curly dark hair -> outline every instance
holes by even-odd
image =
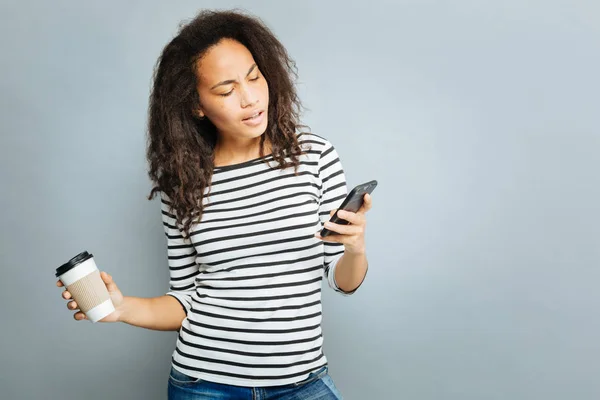
[[[147,199],[152,200],[157,192],[163,192],[170,200],[169,205],[185,235],[189,237],[191,225],[201,219],[203,211],[202,199],[206,188],[209,188],[214,168],[214,149],[217,139],[217,128],[206,118],[200,119],[195,112],[200,103],[197,87],[196,65],[207,50],[224,39],[236,40],[248,48],[268,84],[269,91],[268,124],[260,139],[260,158],[264,157],[264,144],[267,136],[271,145],[272,156],[280,169],[293,166],[296,174],[299,163],[298,158],[304,152],[299,146],[296,129],[308,127],[299,123],[299,117],[302,107],[293,82],[298,77],[296,65],[280,42],[265,24],[258,18],[235,9],[225,11],[205,10],[179,29],[178,33],[164,48],[154,67],[153,84],[149,100],[147,157],[149,162],[149,175],[154,185]]]

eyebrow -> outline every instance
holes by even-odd
[[[212,90],[219,86],[231,84],[236,82],[236,80],[226,80],[221,82],[220,82],[213,86],[210,90]],[[258,66],[255,64],[253,64],[250,68],[246,76],[246,77],[252,73],[252,71]]]

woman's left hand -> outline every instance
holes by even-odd
[[[372,208],[372,200],[369,194],[365,192],[363,205],[356,213],[343,210],[338,210],[338,216],[351,224],[345,225],[335,224],[328,221],[323,226],[336,234],[331,234],[323,238],[318,233],[314,236],[326,242],[334,242],[344,244],[346,253],[357,254],[365,254],[365,243],[366,213]],[[337,211],[333,209],[330,213],[330,218]]]

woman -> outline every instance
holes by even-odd
[[[182,28],[177,36],[165,47],[157,63],[149,109],[149,174],[155,184],[149,198],[160,193],[163,223],[167,240],[171,290],[163,296],[152,298],[124,297],[109,274],[101,274],[117,310],[101,322],[123,322],[146,329],[179,331],[168,384],[169,399],[229,398],[234,399],[341,399],[327,371],[327,361],[322,349],[321,314],[321,282],[324,275],[332,289],[348,295],[360,286],[368,269],[364,243],[365,215],[372,205],[368,194],[359,213],[339,213],[350,225],[331,225],[326,222],[345,197],[347,191],[343,169],[334,147],[325,139],[311,133],[298,133],[300,104],[292,81],[295,65],[280,42],[260,20],[238,12],[204,11]],[[323,239],[318,234],[323,225],[336,233]],[[73,315],[76,320],[87,319],[80,310]],[[68,309],[77,310],[76,301],[69,301]],[[63,298],[71,299],[69,291],[63,291]]]

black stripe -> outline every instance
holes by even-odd
[[[212,370],[196,367],[186,365],[176,362],[172,356],[172,362],[173,364],[185,369],[198,371],[214,375],[219,375],[252,380],[267,380],[284,379],[296,377],[305,375],[315,370],[312,368],[308,370],[297,373],[275,376],[264,376],[248,375],[225,372]],[[317,360],[323,357],[323,354],[317,358]],[[317,368],[320,368],[326,365],[326,362],[325,364]]]
[[[176,281],[180,281],[188,279],[196,275],[198,275],[198,271],[194,271],[194,272],[188,275],[180,277],[172,277],[171,275],[170,281],[174,282]]]
[[[225,183],[234,182],[237,180],[241,180],[246,179],[253,177],[273,171],[272,169],[266,169],[247,174],[241,175],[237,175],[233,177],[212,182],[211,183],[212,188],[216,185]],[[318,161],[300,161],[298,165],[316,166],[318,165]],[[314,154],[318,154],[320,152],[315,151]],[[210,194],[213,195],[213,193]]]
[[[308,192],[298,192],[294,193],[267,200],[262,202],[256,203],[250,205],[225,209],[219,209],[215,210],[205,209],[203,212],[204,214],[209,213],[220,213],[234,211],[238,211],[256,207],[279,201],[284,200],[302,195],[309,195],[314,196],[314,193]],[[253,215],[253,216],[265,214],[272,211],[266,211],[263,213],[258,213]]]
[[[181,334],[179,334],[178,340],[187,346],[209,351],[219,352],[239,355],[251,357],[282,357],[298,355],[307,354],[313,352],[319,351],[322,346],[317,346],[310,349],[304,350],[285,352],[277,352],[265,353],[249,352],[229,349],[227,348],[221,348],[202,345],[190,342],[182,338]]]
[[[224,342],[233,343],[252,346],[262,346],[267,345],[278,346],[299,344],[311,342],[318,339],[322,337],[322,333],[312,337],[307,338],[284,341],[250,341],[237,339],[233,339],[221,337],[214,337],[197,333],[189,329],[182,325],[182,330],[188,334],[195,337]]]
[[[182,245],[170,245],[169,244],[168,249],[176,250],[174,249],[180,249],[193,248],[193,245],[191,244],[186,244]]]
[[[288,299],[292,298],[305,297],[321,292],[321,287],[316,289],[308,292],[290,294],[286,295],[270,296],[266,296],[260,297],[254,296],[249,298],[247,297],[220,297],[212,296],[205,294],[197,294],[198,298],[212,298],[221,300],[238,301],[252,301],[275,300]]]
[[[229,272],[234,271],[241,268],[256,268],[269,267],[275,265],[279,265],[294,264],[301,261],[306,261],[321,257],[323,253],[317,253],[312,255],[300,258],[296,258],[292,260],[273,261],[262,263],[249,264],[237,265],[232,267],[221,269],[216,272]],[[210,272],[202,272],[202,274],[210,274]]]
[[[300,332],[313,330],[319,328],[320,328],[320,324],[309,326],[305,326],[297,328],[285,329],[248,329],[228,327],[222,326],[218,326],[202,323],[192,320],[188,320],[190,324],[202,327],[203,328],[221,331],[236,332],[246,333],[269,334],[279,334]]]
[[[274,199],[251,205],[228,209],[208,210],[203,210],[203,214],[217,213],[221,212],[241,210],[254,207],[281,200],[285,200],[289,198],[308,195],[314,198],[300,203],[288,204],[267,210],[251,214],[247,214],[239,216],[222,218],[217,218],[209,220],[201,220],[202,224],[213,223],[242,219],[264,215],[289,208],[296,208],[307,204],[318,203],[317,197],[315,197],[315,193],[311,192],[298,192],[283,196]],[[182,235],[172,235],[171,237],[182,238]],[[168,224],[163,222],[163,225],[171,226]],[[178,227],[173,228],[181,232]]]
[[[169,266],[169,270],[171,271],[175,271],[184,269],[192,267],[197,266],[196,262],[195,261],[191,263],[181,266],[176,267],[174,266]]]
[[[332,191],[341,187],[345,187],[346,186],[346,182],[341,182],[337,184],[331,187],[330,187],[323,191],[322,195],[325,196],[328,192]]]
[[[320,176],[322,172],[327,169],[331,166],[337,163],[339,163],[339,158],[335,158],[334,160],[330,161],[330,162],[319,169],[319,174]]]
[[[287,364],[250,364],[231,361],[216,359],[188,354],[184,352],[178,348],[176,348],[177,353],[186,358],[207,362],[249,368],[263,368],[267,369],[274,368],[287,368],[298,365],[302,365],[311,363],[323,357],[322,351],[319,356],[312,360],[307,360],[299,361],[295,363]]]
[[[334,147],[332,146],[328,148],[328,149],[321,153],[320,158],[321,159],[325,157],[329,154],[334,151]]]
[[[210,281],[232,281],[247,280],[267,278],[279,276],[292,275],[300,274],[313,271],[315,270],[322,269],[322,265],[311,267],[298,270],[291,270],[283,272],[246,276],[239,276],[219,278],[197,278],[203,282]],[[312,258],[320,257],[322,255],[318,255]],[[295,260],[293,262],[295,263],[299,260]],[[222,272],[221,270],[217,272]]]
[[[264,191],[241,197],[236,197],[231,199],[212,202],[205,205],[206,208],[212,208],[217,205],[225,204],[254,198],[259,197],[266,194],[271,194],[274,192],[289,189],[303,187],[314,187],[320,190],[320,186],[314,183],[310,182],[306,182],[302,183],[292,184],[282,186],[278,186],[274,188],[268,189]],[[253,206],[262,204],[258,203]],[[294,194],[296,197],[297,195],[295,192]]]
[[[270,162],[275,161],[271,153],[267,155],[238,163],[234,164],[217,167],[213,167],[213,174],[217,175],[217,173],[230,171],[253,166],[270,163]],[[272,167],[270,169],[278,169]]]
[[[254,182],[250,184],[243,186],[237,186],[233,188],[215,192],[211,192],[210,194],[211,198],[213,196],[222,195],[234,192],[252,188],[257,188],[266,184],[280,180],[288,178],[292,178],[309,175],[318,178],[319,174],[315,174],[309,171],[301,171],[297,175],[293,173],[285,175],[281,175],[270,178],[263,181]]]
[[[344,199],[347,196],[345,195],[341,195],[334,198],[328,199],[321,202],[321,205],[323,205],[340,200]]]
[[[336,172],[329,175],[321,180],[321,183],[324,184],[331,179],[335,177],[344,173],[345,172],[341,169],[337,171]]]
[[[178,226],[172,225],[168,223],[163,220],[163,226],[165,226],[171,229],[175,230],[179,230]]]
[[[313,210],[301,213],[289,214],[280,217],[244,223],[231,225],[222,225],[199,230],[197,230],[190,234],[190,237],[195,236],[195,235],[212,231],[226,229],[232,229],[247,226],[257,225],[262,224],[275,222],[305,216],[312,215],[316,212]]]
[[[246,290],[260,290],[291,287],[307,285],[323,280],[321,274],[319,277],[308,280],[296,282],[290,282],[274,284],[255,286],[233,287],[216,287],[204,285],[203,286],[201,281],[198,286],[203,290],[207,289],[210,290],[226,291],[227,290],[237,291]]]
[[[204,253],[199,254],[199,257],[205,257],[216,254],[233,251],[249,249],[251,248],[268,246],[276,244],[281,244],[310,239],[315,239],[313,235],[306,236],[294,237],[293,238],[277,240],[276,241],[262,242],[250,244],[234,247],[227,248],[223,248]]]
[[[302,143],[306,143],[317,144],[323,146],[326,144],[315,140],[306,140]]]
[[[323,141],[327,141],[326,140],[325,138],[318,135],[314,133],[310,132],[309,131],[308,135],[313,136],[317,138],[322,139]],[[322,142],[319,142],[321,143],[317,143],[323,146],[326,144]]]
[[[198,246],[205,245],[210,243],[219,242],[230,240],[248,238],[256,236],[268,235],[268,234],[284,232],[292,230],[301,229],[311,227],[316,225],[320,223],[320,221],[316,221],[310,223],[288,226],[280,228],[273,229],[241,234],[226,236],[222,236],[218,237],[197,242],[194,243],[194,246]]]
[[[278,207],[271,209],[267,211],[250,214],[246,214],[234,217],[223,218],[219,218],[210,220],[203,220],[202,223],[203,224],[222,222],[240,219],[244,219],[268,214],[271,213],[289,208],[294,208],[313,203],[318,203],[317,199],[311,199],[301,203],[291,204]],[[313,193],[307,192],[301,192],[294,195],[293,197],[303,195],[314,195]]]
[[[168,217],[176,220],[176,219],[175,215],[171,214],[164,210],[161,210],[161,212],[163,215],[168,216]]]
[[[195,287],[195,283],[192,283],[192,284],[181,287],[177,287],[170,285],[170,290],[173,291],[184,291]]]
[[[260,157],[252,159],[239,163],[218,167],[213,167],[213,173],[216,174],[221,172],[225,172],[258,165],[262,164],[266,164],[268,162],[275,161],[273,154],[267,154],[267,155]],[[314,141],[307,140],[308,141],[297,142],[301,148],[305,143],[318,143]],[[306,150],[301,150],[305,153],[318,154],[318,151]],[[283,158],[290,162],[290,157],[291,156],[287,155]],[[279,167],[269,167],[272,169],[282,169]],[[296,157],[300,157],[302,154],[295,153]]]
[[[286,249],[282,250],[264,253],[256,254],[252,254],[240,257],[229,259],[225,259],[209,263],[207,262],[202,264],[208,267],[211,267],[219,265],[230,262],[241,260],[246,258],[257,257],[263,257],[271,255],[287,253],[294,252],[298,252],[310,249],[316,247],[321,246],[324,242],[319,241],[315,243],[308,246],[291,248]],[[218,271],[224,271],[223,269]]]
[[[201,302],[192,297],[191,300],[196,303],[205,306],[213,307],[246,312],[270,312],[284,310],[294,310],[311,307],[317,305],[318,305],[322,302],[319,300],[309,303],[305,303],[297,305],[289,305],[277,307],[255,308],[246,308],[225,306],[213,304],[209,303]]]
[[[211,313],[192,309],[191,311],[196,314],[219,319],[247,322],[251,323],[254,322],[290,322],[313,318],[320,316],[321,312],[311,314],[292,317],[283,317],[263,319],[257,318],[249,318],[226,316],[224,315]]]
[[[168,259],[171,260],[178,260],[194,256],[195,254],[195,249],[194,252],[189,254],[174,256],[168,256]]]

